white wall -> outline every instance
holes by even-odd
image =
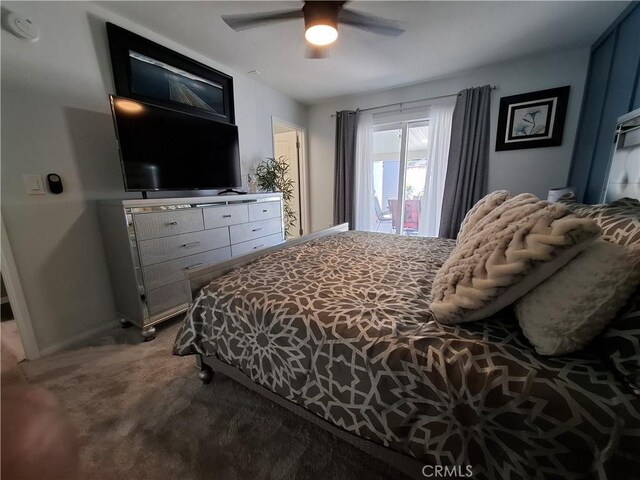
[[[309,147],[311,190],[311,219],[313,231],[332,225],[335,133],[335,119],[330,116],[339,110],[374,107],[393,103],[424,99],[455,93],[465,88],[489,84],[498,86],[498,90],[492,91],[491,116],[491,141],[489,171],[489,190],[506,189],[514,193],[531,192],[545,199],[549,188],[564,186],[567,180],[589,58],[589,50],[586,48],[518,62],[489,67],[443,79],[362,95],[339,98],[309,107]],[[571,88],[562,146],[557,147],[495,152],[495,141],[500,97],[557,87],[570,84]]]
[[[39,348],[46,353],[60,347],[73,339],[115,324],[115,310],[97,221],[95,199],[133,196],[124,193],[107,95],[113,92],[105,22],[110,21],[229,74],[234,77],[236,116],[240,137],[240,154],[244,170],[272,154],[271,115],[301,125],[306,125],[307,107],[251,79],[92,4],[85,2],[3,2],[3,8],[31,18],[41,29],[41,39],[34,43],[26,43],[2,29],[2,107],[1,112],[2,212],[31,315]],[[60,195],[26,196],[21,174],[47,174],[53,172],[61,174],[66,191]]]

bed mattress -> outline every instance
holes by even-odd
[[[348,431],[414,457],[430,465],[472,467],[474,478],[500,479],[563,478],[632,478],[640,469],[640,401],[619,382],[595,350],[564,357],[547,358],[536,355],[520,331],[512,312],[506,311],[489,320],[457,326],[439,325],[429,310],[431,281],[454,247],[452,240],[348,231],[271,253],[212,282],[199,293],[175,340],[174,353],[211,355],[240,369],[255,382]]]

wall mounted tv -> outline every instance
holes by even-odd
[[[111,95],[110,101],[116,132],[125,187],[127,191],[185,190],[204,189],[221,189],[241,186],[241,178],[237,126],[219,122],[211,119],[125,98]]]

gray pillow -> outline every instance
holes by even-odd
[[[586,347],[617,315],[640,282],[640,251],[610,243],[599,239],[582,252],[556,273],[516,302],[515,307],[516,316],[524,333],[540,355],[558,355],[572,353]]]

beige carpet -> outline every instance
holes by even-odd
[[[57,394],[69,412],[82,443],[81,464],[83,479],[182,479],[186,480],[323,479],[402,479],[406,478],[384,464],[224,376],[217,375],[209,386],[204,386],[198,381],[193,358],[172,357],[170,350],[178,325],[174,324],[160,331],[154,342],[139,344],[133,330],[115,330],[80,348],[34,362],[23,362],[20,366],[30,382],[42,385]]]
[[[8,350],[18,363],[26,358],[24,350],[18,329],[16,319],[2,321],[0,324],[0,343],[3,350]]]
[[[18,385],[26,383],[23,373],[17,364],[25,359],[24,352],[17,328],[17,324],[15,320],[6,320],[1,323],[0,332],[0,378],[2,386],[9,385]]]

